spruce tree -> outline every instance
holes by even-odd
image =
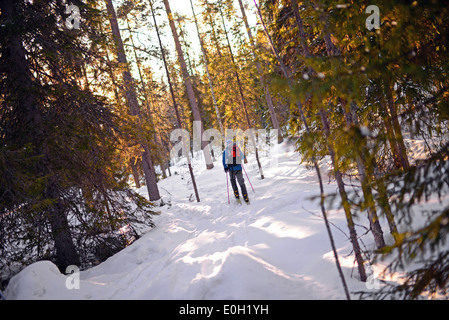
[[[118,163],[116,146],[122,121],[114,115],[113,108],[106,98],[91,90],[98,85],[98,81],[89,82],[89,75],[107,69],[104,54],[101,50],[106,38],[99,30],[104,18],[99,11],[97,2],[75,2],[80,11],[80,29],[67,29],[66,24],[66,2],[57,0],[49,1],[0,1],[0,8],[0,61],[0,232],[2,240],[2,251],[1,264],[6,268],[26,265],[34,261],[45,259],[52,260],[63,273],[68,265],[85,267],[102,261],[125,246],[141,234],[136,227],[144,225],[152,226],[150,203],[130,189]],[[131,229],[130,233],[122,234],[115,232],[127,223]]]

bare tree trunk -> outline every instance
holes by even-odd
[[[140,176],[137,167],[137,160],[134,156],[129,159],[129,163],[133,177],[135,182],[136,188],[140,188],[141,187],[140,180]],[[117,83],[113,70],[111,66],[111,62],[109,58],[109,55],[106,51],[106,57],[108,64],[107,64],[109,68],[109,73],[113,85],[113,89],[116,101],[119,101],[119,94],[118,90],[119,86]],[[100,30],[103,34],[103,30],[100,24]]]
[[[325,196],[322,178],[320,169],[316,159],[312,154],[312,161],[318,178],[321,198],[320,203],[321,212],[322,212],[331,246],[333,252],[336,265],[339,276],[340,277],[347,300],[350,300],[350,295],[343,272],[340,265],[338,253],[335,244],[325,208],[324,205]],[[266,36],[269,41],[270,46],[277,60],[280,65],[286,79],[291,90],[292,88],[291,80],[287,69],[279,55],[274,45],[264,22],[262,14],[256,0],[254,2]],[[307,133],[310,134],[310,129],[308,125],[304,114],[303,109],[302,103],[298,100],[296,103],[299,111],[301,119],[303,123]]]
[[[268,31],[264,21],[263,18],[262,14],[258,5],[257,4],[256,0],[253,0],[257,10],[259,17],[260,20],[262,24],[263,30],[266,36],[271,50],[279,64],[281,69],[281,71],[286,79],[290,90],[294,89],[293,88],[291,81],[291,75],[290,71],[284,63],[277,50]],[[298,100],[295,102],[297,107],[300,114],[301,115],[303,115],[303,107],[302,102]],[[305,126],[307,126],[307,124],[305,120],[305,116],[301,116],[301,120],[302,120]]]
[[[296,0],[292,0],[291,3],[292,3],[292,7],[295,18],[296,23],[298,28],[298,32],[302,49],[303,49],[305,58],[309,58],[311,56],[309,48],[307,41],[302,19],[299,12],[299,8]]]
[[[384,178],[380,176],[376,169],[377,165],[374,159],[366,160],[367,157],[371,158],[366,142],[365,141],[362,147],[360,156],[362,162],[366,164],[366,168],[368,172],[366,174],[367,178],[371,177],[375,177],[375,182],[377,186],[378,192],[378,201],[379,205],[383,211],[386,216],[389,226],[390,232],[394,239],[397,240],[398,232],[397,226],[394,220],[394,218],[389,201],[386,187]],[[353,107],[353,104],[351,104],[350,112],[351,114],[351,122],[355,125],[360,128],[360,124],[356,113]],[[372,165],[369,164],[372,163]]]
[[[193,15],[195,24],[196,27],[202,53],[202,57],[208,79],[210,89],[217,118],[217,122],[218,122],[221,134],[224,136],[225,133],[218,107],[216,99],[213,85],[209,70],[208,63],[207,55],[204,46],[199,30],[197,19],[195,13],[193,4],[192,0],[190,0]]]
[[[130,33],[130,39],[133,50],[137,68],[139,74],[142,94],[143,93],[147,109],[147,113],[150,124],[154,131],[153,137],[156,144],[162,148],[163,146],[161,139],[157,133],[152,113],[150,100],[148,96],[148,93],[141,69],[132,34],[129,24],[129,20],[126,18],[128,29]],[[163,178],[167,177],[165,169],[165,161],[167,160],[166,153],[159,152],[157,158],[159,160],[159,164],[161,168]],[[151,157],[154,165],[155,160],[152,154]]]
[[[343,206],[350,235],[350,240],[353,248],[357,263],[358,267],[359,274],[362,282],[366,282],[367,277],[366,272],[364,266],[364,260],[362,256],[362,252],[358,241],[357,232],[356,232],[352,214],[350,209],[350,205],[347,194],[345,188],[343,179],[341,171],[339,169],[338,162],[331,142],[332,138],[330,134],[330,130],[327,118],[325,112],[322,108],[320,111],[320,115],[323,127],[323,130],[325,134],[329,152],[334,169],[334,172]]]
[[[243,4],[242,0],[238,0],[249,39],[253,52],[254,60],[255,58],[256,65],[259,75],[260,81],[264,91],[265,97],[270,114],[270,117],[272,122],[273,128],[278,130],[278,143],[282,143],[283,138],[276,112],[273,103],[271,94],[267,83],[266,83],[262,68],[260,62],[256,56],[256,49],[250,26],[249,26],[245,10]]]
[[[136,188],[140,188],[141,187],[140,183],[140,179],[136,164],[136,160],[133,156],[130,160],[130,165],[133,176],[135,182]]]
[[[143,134],[140,111],[133,81],[129,68],[125,52],[118,25],[117,18],[113,5],[112,0],[106,0],[107,11],[108,11],[112,32],[116,46],[118,62],[125,66],[123,74],[125,93],[129,107],[130,114],[134,116],[138,116],[139,121],[138,126],[138,133],[141,146],[143,150],[142,159],[146,182],[150,200],[153,201],[161,199],[158,189],[156,175],[152,160],[150,156],[150,149],[146,140]]]
[[[389,111],[390,111],[391,121],[393,129],[396,142],[399,149],[399,154],[402,168],[407,169],[410,167],[406,149],[403,138],[402,131],[399,121],[392,90],[388,81],[384,81],[384,88],[387,99]]]
[[[180,64],[184,81],[192,112],[194,120],[200,122],[201,145],[204,155],[207,169],[212,169],[214,166],[211,157],[210,151],[210,147],[208,142],[203,140],[202,138],[204,130],[203,124],[199,110],[197,101],[194,92],[192,84],[185,60],[183,51],[181,46],[176,28],[174,22],[173,17],[168,0],[163,0],[166,11],[168,18],[170,27],[172,32],[175,45],[178,56],[178,60]]]
[[[332,142],[332,140],[329,124],[325,110],[321,106],[320,111],[320,116],[323,127],[323,130],[326,138],[329,154],[334,168],[334,172],[338,187],[340,196],[345,214],[350,235],[350,240],[352,244],[358,267],[359,274],[362,282],[366,282],[366,272],[364,266],[364,261],[358,240],[348,198],[345,188],[342,174],[339,168],[338,162]],[[292,6],[300,38],[300,41],[304,56],[307,58],[311,57],[309,46],[306,37],[303,23],[296,0],[292,0]],[[313,68],[308,67],[308,72],[309,76],[314,72]]]
[[[227,31],[223,14],[219,3],[219,8],[226,37],[234,69],[234,71],[238,85],[239,93],[242,105],[245,115],[247,121],[248,129],[251,129],[251,123],[250,122],[247,105],[245,100],[241,82],[238,71],[238,67],[235,60],[230,42]],[[256,160],[261,178],[264,179],[264,176],[261,164],[260,162],[258,150],[255,138],[252,130],[250,130],[250,135],[251,141],[255,149]]]
[[[386,187],[385,180],[383,177],[376,176],[379,195],[379,204],[384,211],[385,214],[388,222],[390,233],[397,242],[399,233],[397,226],[395,222],[393,213],[390,206]]]
[[[400,169],[402,166],[401,152],[398,143],[397,143],[390,115],[385,101],[380,101],[379,105],[380,109],[384,115],[382,119],[385,129],[387,138],[389,143],[391,152],[393,159],[394,165],[396,169]]]
[[[383,237],[383,232],[380,225],[374,200],[366,171],[367,165],[365,159],[361,154],[356,154],[356,160],[357,166],[361,181],[362,189],[367,206],[368,218],[377,248],[380,249],[386,245]],[[301,18],[296,0],[292,0],[293,8],[300,34],[302,46],[307,58],[311,56],[305,36],[304,26]],[[346,127],[349,128],[354,125],[350,108],[347,102],[343,99],[339,99],[343,107],[343,111],[345,116]],[[336,53],[336,49],[333,45],[326,28],[322,33],[325,40],[328,56],[331,56]]]
[[[367,208],[368,218],[377,248],[381,249],[385,246],[385,242],[383,236],[383,232],[379,222],[379,220],[376,209],[374,199],[369,181],[369,177],[367,175],[367,167],[370,167],[366,163],[366,158],[362,156],[362,152],[356,153],[356,162],[361,183],[362,189],[366,204]],[[344,99],[340,99],[345,117],[346,126],[348,129],[355,125],[352,118],[348,103]],[[361,148],[367,152],[366,148]]]
[[[150,6],[157,35],[162,57],[163,60],[170,91],[175,111],[177,122],[178,129],[182,129],[182,125],[181,118],[179,113],[178,106],[174,92],[169,71],[162,42],[160,36],[159,29],[157,23],[153,5],[152,0],[149,0]],[[199,194],[198,191],[196,181],[191,163],[190,155],[189,150],[185,144],[184,138],[182,140],[183,146],[183,150],[185,150],[188,164],[189,171],[192,181],[197,202],[200,202]]]

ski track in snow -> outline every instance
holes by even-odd
[[[253,192],[246,176],[244,176],[252,204],[236,204],[230,189],[231,204],[227,204],[226,177],[219,159],[214,163],[215,167],[207,171],[195,163],[195,171],[201,202],[190,202],[189,198],[193,192],[187,168],[172,168],[172,174],[176,169],[179,173],[159,182],[164,199],[171,201],[172,205],[159,208],[163,213],[153,218],[157,226],[131,245],[99,265],[80,273],[80,289],[68,290],[65,285],[67,276],[60,273],[52,263],[45,261],[34,263],[12,278],[6,292],[8,299],[281,299],[345,299],[344,295],[317,200],[311,201],[310,197],[319,194],[318,182],[313,170],[307,170],[300,162],[299,155],[284,144],[277,147],[278,162],[276,166],[264,167],[265,180],[261,180],[253,157],[249,156],[249,162],[245,167],[256,192]],[[357,280],[350,244],[344,233],[333,226],[332,230],[339,251],[346,280],[351,291],[367,290],[365,285]],[[342,212],[328,211],[331,222],[346,232],[346,223]],[[336,184],[326,184],[326,170],[322,169],[326,192],[331,193],[336,192]],[[262,166],[267,163],[267,159],[262,156]],[[363,242],[370,244],[371,238],[365,238]],[[145,195],[145,186],[138,191]],[[361,218],[358,224],[367,222]]]

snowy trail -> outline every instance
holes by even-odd
[[[191,186],[186,186],[188,172],[183,168],[175,175],[160,182],[161,191],[174,205],[161,207],[162,213],[154,219],[157,226],[131,245],[98,266],[80,273],[80,289],[69,290],[64,286],[67,276],[60,274],[54,265],[46,261],[36,263],[28,267],[11,280],[6,293],[8,299],[345,299],[333,259],[328,237],[316,202],[308,199],[319,191],[314,172],[299,164],[299,156],[285,145],[279,147],[277,166],[266,167],[264,180],[260,179],[251,157],[246,169],[256,192],[249,191],[251,205],[227,204],[226,176],[219,161],[215,162],[215,168],[207,171],[197,168],[196,176],[201,202],[190,202],[189,197],[193,192]],[[365,286],[352,276],[353,260],[348,240],[342,232],[333,228],[334,237],[341,255],[341,262],[351,291],[366,290]],[[346,231],[344,216],[338,212],[329,212],[331,222]],[[329,183],[326,187],[327,192],[335,192],[335,185]]]

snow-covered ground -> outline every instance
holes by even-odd
[[[188,171],[185,167],[171,168],[178,173],[159,182],[161,194],[173,205],[160,207],[161,213],[153,218],[157,226],[131,245],[97,266],[73,275],[63,275],[50,261],[43,261],[32,264],[12,278],[5,293],[7,299],[266,299],[346,299],[338,275],[326,230],[317,201],[309,198],[317,195],[319,190],[315,172],[300,164],[299,156],[292,146],[283,144],[276,147],[274,154],[277,164],[268,166],[270,160],[262,155],[265,179],[261,180],[253,157],[249,155],[249,162],[245,167],[255,192],[245,178],[251,201],[250,205],[238,205],[232,198],[229,206],[226,185],[226,175],[218,158],[212,170],[206,170],[203,165],[195,164],[195,171],[201,202],[188,201],[194,199]],[[345,218],[341,211],[329,210],[329,217],[344,273],[350,292],[372,290],[373,282],[366,284],[359,281],[349,241]],[[326,192],[333,193],[337,190],[335,183],[329,183],[323,168]],[[366,249],[372,249],[372,238],[370,233],[362,237]],[[356,223],[367,225],[367,218],[359,218]],[[143,187],[139,190],[143,195],[147,189]],[[360,228],[360,234],[365,233],[365,229]],[[384,233],[388,241],[387,227]],[[382,270],[376,265],[376,272]],[[369,279],[376,281],[376,276]]]

